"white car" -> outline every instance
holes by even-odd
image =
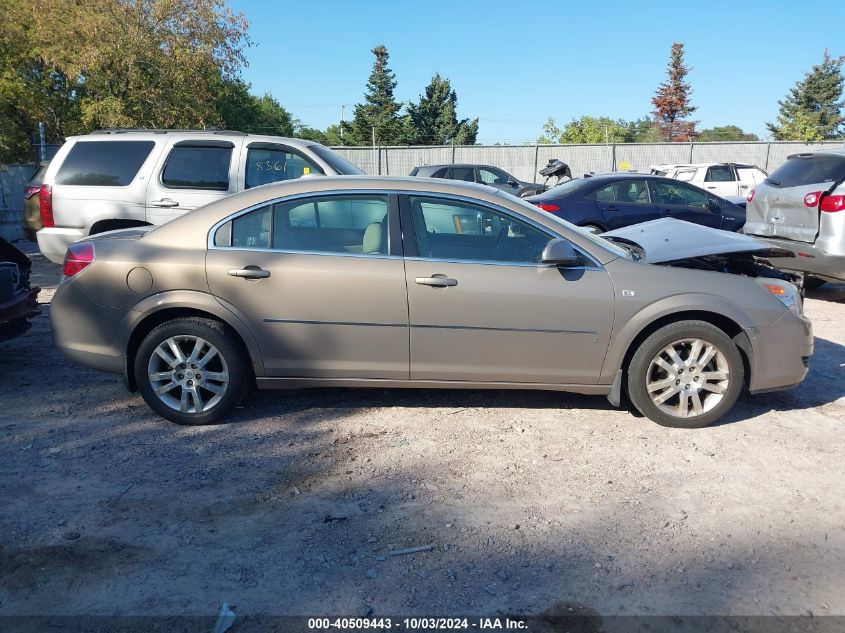
[[[711,191],[716,195],[724,198],[739,197],[744,198],[753,188],[767,177],[767,173],[755,165],[739,163],[701,163],[697,164],[674,164],[654,165],[650,166],[650,174],[665,176],[694,184],[701,188]]]

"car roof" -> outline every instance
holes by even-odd
[[[722,161],[718,162],[692,163],[654,164],[656,165],[649,165],[650,169],[659,169],[664,170],[669,169],[692,168],[699,168],[723,165],[731,165],[739,167],[757,167],[756,165],[749,163],[726,161]]]
[[[794,154],[788,156],[788,160],[799,156],[806,156],[820,154],[828,155],[832,155],[840,157],[845,157],[845,147],[842,148],[825,148],[810,152],[802,152]]]
[[[436,169],[444,167],[475,168],[488,168],[499,169],[503,171],[502,168],[487,164],[471,163],[451,163],[447,164],[422,165],[414,168],[417,169]]]
[[[315,141],[304,139],[266,135],[259,135],[230,130],[163,129],[119,128],[93,131],[87,134],[68,137],[68,139],[89,139],[94,137],[98,140],[125,140],[126,137],[150,139],[164,135],[171,137],[190,139],[201,138],[212,139],[223,139],[232,140],[246,138],[251,142],[285,143],[304,146],[317,145]]]

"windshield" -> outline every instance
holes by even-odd
[[[628,257],[629,250],[607,240],[603,239],[599,236],[573,224],[553,214],[549,213],[547,217],[556,222],[567,229],[578,232],[582,236],[586,237],[589,241],[601,248],[611,252],[619,257]],[[538,210],[536,206],[525,200],[501,191],[498,194],[505,197],[512,202],[517,202],[520,206],[524,206],[534,212]],[[580,182],[578,181],[568,181],[571,182]]]
[[[334,170],[340,175],[364,175],[365,172],[330,149],[322,145],[314,144],[308,148],[324,161]]]

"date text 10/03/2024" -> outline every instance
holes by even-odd
[[[308,618],[308,628],[315,631],[344,629],[349,630],[405,630],[412,631],[435,630],[528,630],[527,623],[523,620],[507,618],[440,618],[428,617],[394,618],[383,617],[379,618],[358,617],[354,618]]]

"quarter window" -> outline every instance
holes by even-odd
[[[495,171],[484,168],[479,168],[478,172],[479,174],[479,180],[484,183],[489,185],[502,184],[507,184],[509,179],[503,172]]]
[[[155,145],[154,141],[78,141],[71,149],[59,169],[54,184],[94,186],[127,186],[132,182]]]
[[[729,165],[716,165],[708,168],[705,177],[705,182],[732,182],[736,180]]]
[[[162,172],[161,181],[164,186],[172,188],[181,188],[207,190],[225,191],[229,190],[229,170],[232,152],[232,145],[224,146],[178,145],[173,147]]]
[[[420,255],[425,258],[475,261],[529,263],[541,263],[543,249],[551,238],[546,233],[505,213],[472,204],[436,198],[428,198],[412,196],[410,200]]]
[[[311,173],[323,173],[321,169],[313,162],[298,154],[280,147],[249,147],[247,154],[247,160],[245,178],[245,188],[250,188],[261,185],[280,181],[296,179]]]

